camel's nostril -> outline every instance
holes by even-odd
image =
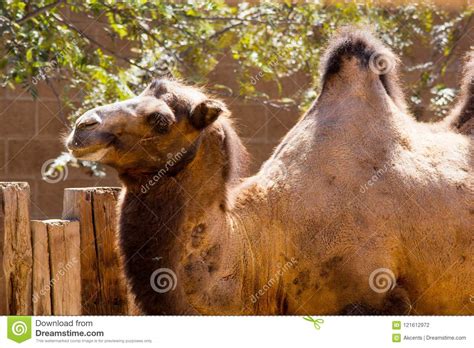
[[[76,123],[76,129],[90,129],[94,128],[99,125],[101,121],[98,115],[94,114],[84,117],[85,115],[78,119]]]

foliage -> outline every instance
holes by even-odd
[[[117,2],[110,0],[49,0],[29,1],[7,0],[0,2],[0,29],[1,39],[0,78],[1,84],[11,86],[20,85],[36,97],[38,82],[44,82],[72,109],[71,120],[93,106],[127,98],[140,91],[152,78],[169,75],[197,83],[209,83],[208,76],[225,54],[237,63],[236,77],[239,87],[236,91],[222,85],[209,85],[217,93],[236,95],[283,107],[292,103],[306,107],[319,87],[319,60],[328,38],[339,26],[356,23],[373,27],[385,42],[401,55],[412,55],[415,46],[423,45],[431,53],[427,60],[404,69],[419,73],[419,79],[408,88],[412,103],[416,108],[425,98],[436,115],[444,115],[455,92],[446,87],[443,81],[446,70],[453,60],[456,43],[472,20],[472,8],[450,13],[432,5],[412,4],[400,7],[375,6],[373,2],[361,3],[314,2],[297,4],[290,1],[231,5],[219,0],[179,1],[181,2],[132,0]],[[103,28],[114,42],[125,48],[115,49],[72,19],[79,17],[102,24]],[[298,72],[306,74],[311,81],[298,91],[283,92],[282,81]],[[261,81],[274,83],[280,92],[278,96],[270,96],[258,89]],[[81,105],[75,105],[72,96],[80,95]],[[63,83],[54,83],[63,78]]]

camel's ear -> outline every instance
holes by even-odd
[[[217,100],[208,99],[195,106],[190,115],[190,121],[193,126],[197,129],[202,129],[206,127],[215,121],[219,116],[227,111],[226,106],[221,102]]]

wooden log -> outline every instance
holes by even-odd
[[[100,296],[100,284],[99,280],[94,227],[93,223],[92,200],[92,190],[70,189],[65,189],[63,205],[63,219],[76,220],[80,221],[80,252],[81,274],[81,283],[82,293],[81,295],[82,311],[84,315],[92,315],[99,314]]]
[[[117,244],[117,219],[116,208],[120,188],[88,188],[66,189],[64,199],[63,218],[80,220],[82,284],[82,305],[84,314],[93,315],[105,314],[109,315],[128,314],[129,310],[127,292],[120,267],[120,262]]]
[[[29,208],[29,199],[30,191],[28,183],[24,182],[0,182],[0,315],[31,315],[32,311],[32,253]]]
[[[52,298],[52,313],[56,315],[81,315],[81,293],[80,250],[80,233],[79,222],[75,221],[55,220],[47,220],[43,222],[47,225],[51,272]]]
[[[118,235],[117,222],[117,207],[118,191],[106,190],[93,193],[93,205],[96,240],[98,262],[101,285],[101,290],[103,309],[103,314],[126,314],[128,311],[127,305],[128,299],[120,268],[117,239]]]
[[[33,315],[52,315],[51,300],[51,288],[49,247],[47,225],[44,221],[32,220],[31,223],[31,227],[33,247]]]

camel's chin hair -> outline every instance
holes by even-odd
[[[73,153],[72,153],[77,159],[82,160],[92,161],[97,162],[101,160],[106,154],[108,151],[108,149],[107,148],[103,148],[92,152],[81,155],[79,155],[79,156]]]

